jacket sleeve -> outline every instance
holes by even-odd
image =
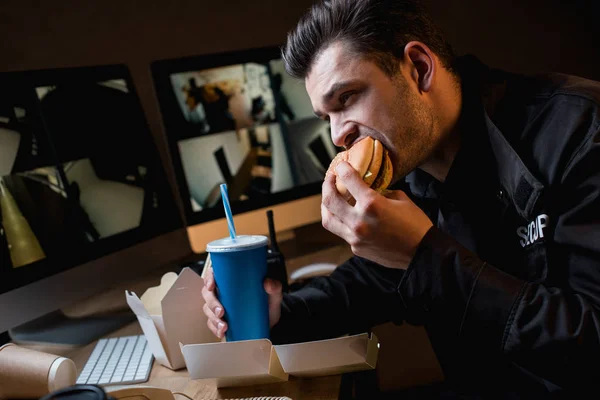
[[[277,344],[291,343],[339,337],[345,334],[354,334],[366,332],[372,327],[385,322],[402,320],[396,314],[401,313],[402,305],[397,289],[404,271],[387,269],[363,258],[353,257],[336,268],[330,276],[315,278],[300,290],[284,295],[281,319],[271,332],[271,340]]]
[[[594,367],[600,353],[600,161],[600,134],[596,133],[594,137],[586,141],[572,159],[565,171],[554,207],[555,223],[552,239],[548,244],[548,269],[552,271],[556,283],[553,287],[538,283],[521,281],[484,262],[448,235],[435,228],[431,229],[424,238],[400,285],[400,294],[408,310],[419,310],[422,314],[436,312],[446,316],[448,332],[457,332],[459,343],[479,352],[503,353],[515,365],[561,387],[570,387],[599,378],[600,373]]]

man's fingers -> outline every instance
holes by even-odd
[[[205,305],[219,318],[223,316],[224,312],[223,306],[221,304],[217,299],[213,291],[209,291],[205,286],[202,290],[202,295],[205,301]]]
[[[322,205],[331,213],[338,216],[343,216],[348,215],[352,211],[352,207],[348,203],[339,193],[336,188],[335,183],[335,177],[331,176],[325,179],[322,186]]]
[[[274,279],[266,278],[264,282],[264,288],[266,292],[270,295],[282,295],[282,283]]]
[[[352,239],[352,233],[347,225],[354,214],[354,208],[343,199],[336,189],[333,177],[327,177],[323,183],[322,192],[322,202],[321,206],[322,224],[324,228],[335,234],[350,243]]]
[[[207,304],[205,304],[203,310],[208,317],[207,324],[209,328],[217,337],[222,338],[227,329],[227,324],[215,315],[210,309]]]
[[[213,320],[207,319],[207,325],[210,331],[217,337],[218,337],[218,330],[212,321]]]
[[[272,310],[275,308],[279,308],[281,304],[283,296],[282,289],[282,285],[280,281],[266,278],[264,284],[265,290],[268,294],[269,309]]]
[[[205,303],[203,307],[203,312],[204,312],[208,319],[208,320],[212,321],[215,326],[220,322],[220,319],[215,316],[215,315]]]
[[[218,324],[215,324],[211,319],[207,320],[207,325],[213,334],[220,339],[222,339],[224,335],[227,330],[227,326],[226,323],[222,322]]]
[[[353,235],[350,229],[342,220],[332,213],[323,205],[321,206],[322,222],[323,227],[338,236],[345,240],[346,242],[351,243]]]
[[[205,274],[205,284],[202,290],[202,295],[205,301],[203,308],[203,311],[207,317],[207,325],[212,332],[219,338],[222,338],[227,329],[227,324],[221,320],[224,314],[224,308],[218,300],[214,292],[215,288],[213,271],[212,268]]]
[[[205,286],[209,291],[214,291],[215,287],[214,274],[212,268],[213,267],[209,267],[206,273],[204,278]]]
[[[267,278],[264,283],[265,290],[269,296],[268,300],[269,302],[269,308],[270,310],[274,308],[280,307],[282,300],[283,296],[282,289],[282,285],[279,281]]]
[[[359,203],[363,199],[366,194],[370,193],[370,189],[368,185],[364,182],[362,178],[355,169],[351,167],[348,163],[344,161],[339,163],[336,168],[336,172],[337,178],[335,179],[340,179],[354,199]]]
[[[216,325],[217,333],[217,337],[222,338],[227,330],[227,324],[224,322],[220,322]]]
[[[219,323],[224,323],[224,321],[222,321],[220,316],[219,316],[210,309],[206,303],[203,307],[204,314],[209,318],[207,319],[212,320],[216,327]]]

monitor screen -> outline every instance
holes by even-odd
[[[188,222],[192,225],[224,217],[219,186],[226,182],[233,212],[238,213],[254,210],[320,193],[325,172],[334,156],[340,149],[334,146],[330,138],[329,124],[315,116],[303,82],[293,78],[285,72],[278,47],[272,47],[154,62],[152,69],[161,110]]]
[[[0,294],[22,286],[182,227],[182,222],[156,148],[127,68],[120,65],[97,67],[4,73],[0,76]]]

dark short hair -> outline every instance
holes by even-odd
[[[314,4],[300,20],[295,29],[289,31],[286,43],[281,50],[286,70],[292,76],[303,79],[308,75],[317,56],[331,44],[340,41],[348,45],[356,53],[371,59],[390,76],[396,72],[398,59],[402,59],[405,45],[412,40],[423,42],[438,56],[445,68],[453,72],[454,56],[452,48],[444,38],[442,32],[432,21],[421,4],[414,0],[323,0]]]

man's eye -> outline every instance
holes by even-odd
[[[356,93],[352,92],[348,92],[343,94],[342,94],[339,99],[339,100],[342,105],[346,104],[349,99]]]

